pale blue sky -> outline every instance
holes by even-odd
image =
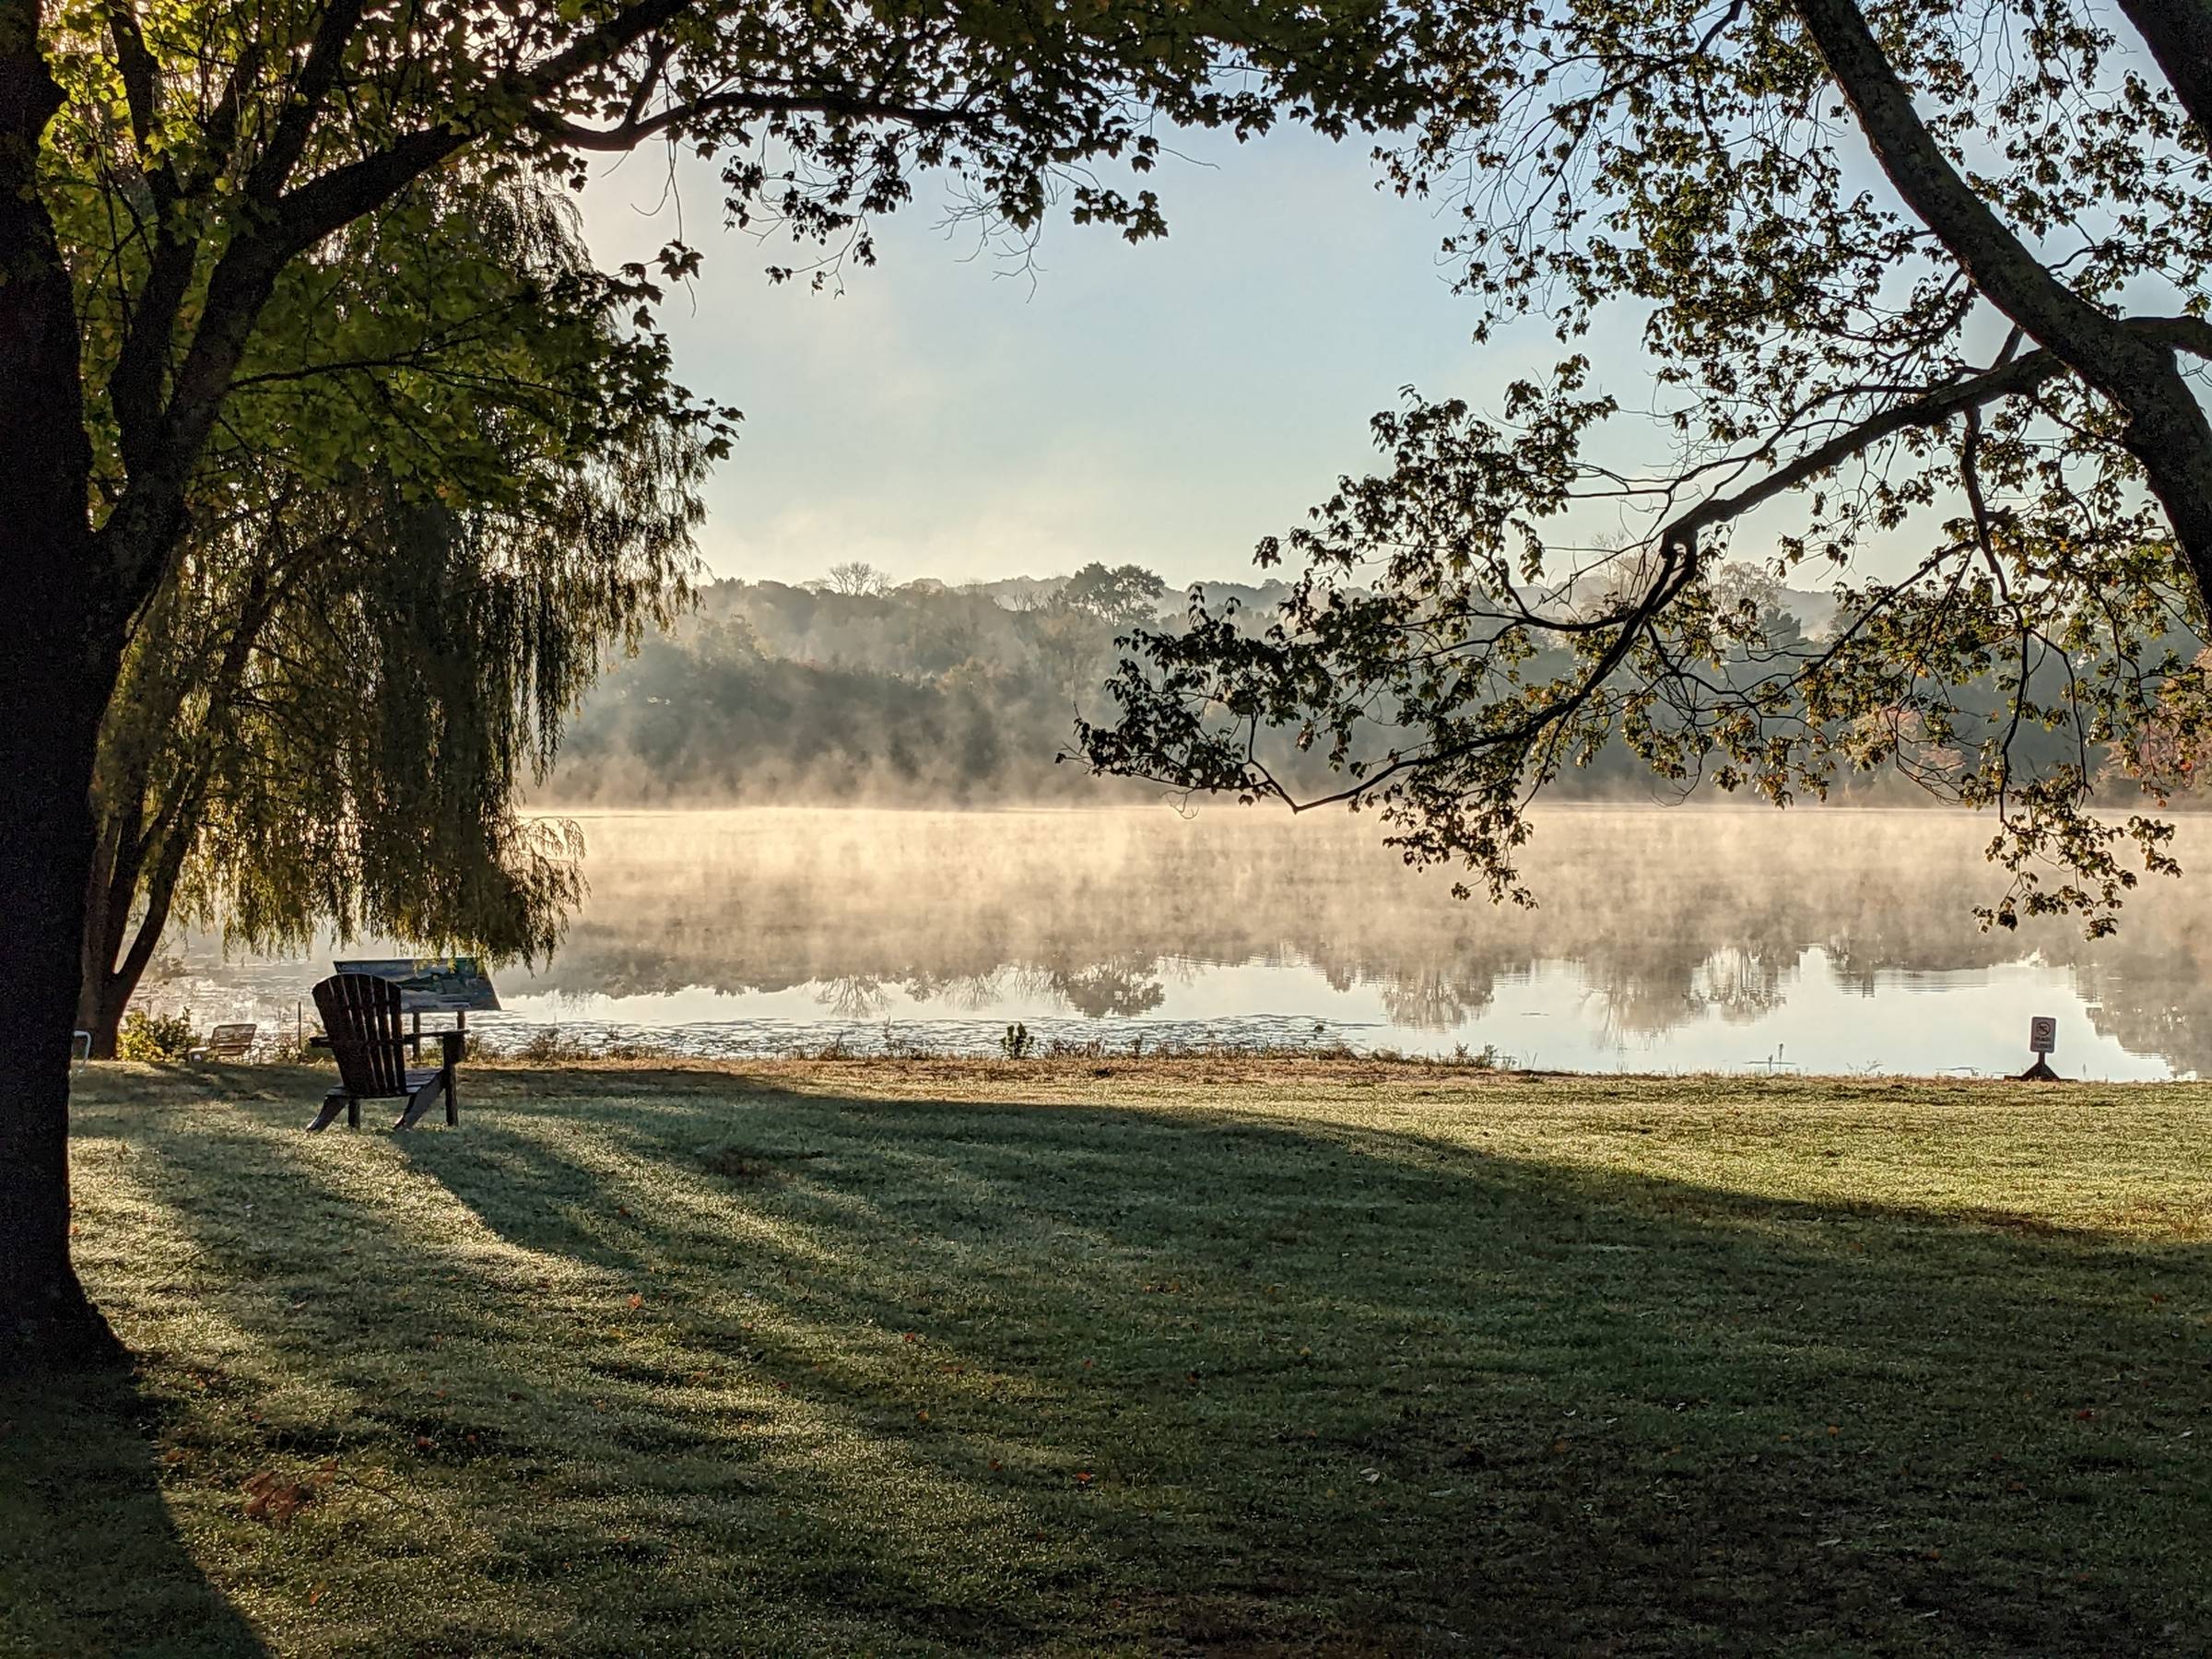
[[[1245,578],[1254,540],[1295,524],[1342,472],[1369,466],[1368,419],[1407,382],[1486,402],[1485,391],[1551,355],[1540,335],[1512,352],[1471,347],[1472,304],[1449,294],[1433,209],[1376,191],[1366,148],[1286,130],[1246,147],[1202,135],[1158,175],[1172,234],[1134,248],[1100,227],[1050,226],[1031,280],[944,228],[943,193],[925,180],[913,207],[879,228],[879,264],[848,273],[841,295],[767,284],[761,267],[792,260],[791,247],[723,230],[713,172],[702,165],[682,175],[685,239],[706,254],[705,274],[665,310],[685,383],[746,410],[743,438],[712,486],[701,549],[717,574],[799,581],[855,557],[905,578],[962,580],[1064,572],[1091,559],[1146,563],[1171,582]],[[602,262],[641,256],[673,236],[661,158],[640,155],[596,178],[584,201],[588,235]]]

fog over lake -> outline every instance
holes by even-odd
[[[1524,865],[1536,909],[1453,899],[1451,872],[1404,868],[1373,817],[1308,816],[1213,802],[1186,816],[1169,807],[973,812],[793,808],[582,815],[589,894],[553,960],[497,975],[507,1013],[473,1021],[492,1046],[514,1046],[543,1025],[591,1044],[646,1038],[704,1055],[909,1045],[993,1053],[1007,1022],[1021,1021],[1040,1042],[1335,1044],[1434,1053],[1490,1049],[1514,1065],[1562,1069],[2018,1072],[2032,1014],[2058,1018],[2057,1068],[2067,1076],[2133,1078],[2212,1072],[2212,994],[2201,959],[2212,914],[2212,869],[2195,870],[2212,835],[2183,826],[2183,878],[2146,878],[2114,937],[2090,943],[2063,919],[1984,933],[1971,909],[1999,895],[2003,877],[1982,861],[1989,822],[1938,811],[1559,807],[1542,813]],[[190,935],[178,972],[148,1001],[192,1004],[198,1018],[285,1018],[331,959],[224,961],[216,940]],[[339,954],[401,954],[365,941]]]

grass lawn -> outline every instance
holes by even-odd
[[[2212,1647],[2212,1088],[1513,1077],[1346,1062],[790,1064],[469,1070],[459,1131],[302,1135],[324,1080],[286,1068],[97,1068],[79,1092],[76,1162],[79,1262],[138,1371],[54,1388],[0,1383],[0,1648],[29,1653],[2202,1653]]]

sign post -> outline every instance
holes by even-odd
[[[2033,1017],[2030,1021],[2030,1049],[2035,1058],[2030,1068],[2022,1074],[2019,1080],[2059,1080],[2058,1076],[2049,1065],[2047,1057],[2055,1049],[2056,1019],[2051,1017]]]

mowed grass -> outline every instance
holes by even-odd
[[[77,1250],[88,1284],[139,1363],[133,1378],[0,1388],[0,1641],[24,1653],[1711,1653],[2206,1652],[2212,1629],[2212,1088],[1490,1077],[1380,1064],[808,1064],[470,1070],[459,1131],[302,1135],[323,1081],[308,1070],[96,1068],[76,1107]]]

